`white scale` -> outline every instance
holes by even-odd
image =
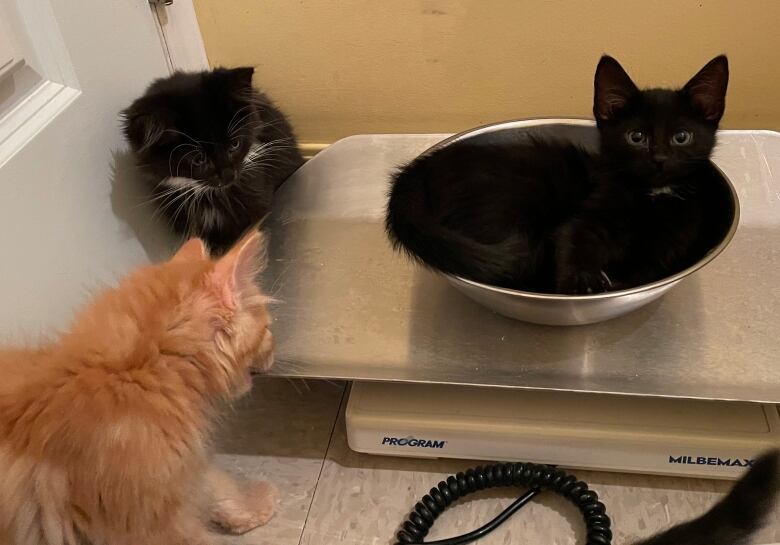
[[[737,478],[758,454],[769,448],[780,446],[780,412],[777,405],[764,404],[552,391],[507,389],[446,385],[361,382],[353,384],[346,411],[346,421],[349,445],[355,451],[373,454],[430,458],[456,458],[495,461],[525,461],[559,465],[566,468],[601,470],[730,479]]]

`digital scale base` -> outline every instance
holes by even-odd
[[[524,461],[558,465],[567,468],[728,479],[736,479],[763,450],[780,447],[780,413],[776,405],[755,403],[533,390],[413,383],[354,382],[345,414],[349,446],[356,451],[370,454],[427,458],[454,458],[493,461]]]

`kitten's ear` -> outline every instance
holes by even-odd
[[[142,97],[134,102],[131,106],[120,113],[123,120],[123,131],[127,139],[136,151],[143,152],[155,145],[173,137],[167,130],[171,128],[173,121],[172,117],[168,111],[162,108],[158,108],[148,97]]]
[[[709,511],[701,517],[680,525],[640,543],[639,545],[676,545],[691,544],[726,545],[744,545],[750,542],[752,535],[761,528],[767,515],[773,511],[780,488],[780,451],[774,450],[760,457],[753,466],[736,484],[729,494]]]
[[[201,239],[193,238],[183,244],[176,253],[170,260],[170,262],[190,262],[203,260],[207,258],[208,254],[205,245]]]
[[[693,104],[702,114],[707,121],[719,122],[723,115],[725,108],[725,99],[729,76],[728,61],[726,55],[720,55],[709,62],[684,86],[683,90],[688,96]]]
[[[594,78],[594,115],[597,120],[610,120],[621,110],[625,107],[633,96],[639,92],[636,86],[617,60],[605,54],[599,61]]]
[[[211,279],[225,307],[232,309],[237,307],[243,293],[255,283],[257,274],[265,267],[265,244],[264,237],[257,229],[253,229],[239,241],[236,245],[217,261],[211,274]]]
[[[229,74],[234,86],[237,90],[244,90],[252,87],[252,79],[254,72],[254,67],[240,67],[238,68],[230,69]]]

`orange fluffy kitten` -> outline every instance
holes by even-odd
[[[50,345],[35,349],[0,350],[0,545],[194,545],[207,542],[207,526],[216,525],[231,533],[242,533],[266,522],[273,513],[275,489],[262,481],[241,487],[209,465],[209,435],[221,404],[247,392],[251,388],[250,369],[266,370],[272,363],[272,340],[265,298],[254,282],[263,245],[259,234],[251,234],[218,261],[209,260],[199,239],[188,241],[169,262],[142,268],[96,299],[78,316],[71,330]]]

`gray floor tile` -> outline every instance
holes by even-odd
[[[214,543],[222,545],[298,545],[337,415],[344,388],[343,383],[276,379],[257,379],[252,394],[237,404],[232,413],[224,419],[217,441],[217,463],[240,478],[270,480],[279,487],[281,494],[278,512],[268,525],[240,537],[214,536]]]

